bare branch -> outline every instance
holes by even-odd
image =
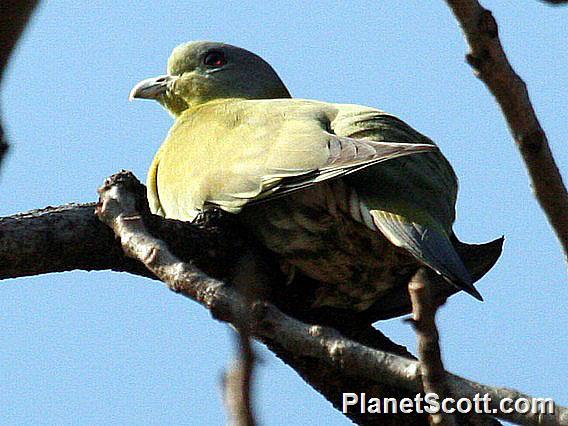
[[[286,316],[272,306],[267,305],[262,317],[262,328],[255,336],[265,342],[271,338],[275,339],[289,351],[318,359],[320,363],[339,366],[346,372],[355,372],[362,377],[371,377],[378,381],[415,394],[422,391],[422,376],[419,362],[414,360],[371,348],[347,339],[335,330],[327,327],[311,326]],[[521,397],[533,402],[533,397],[512,389],[501,388],[480,384],[447,372],[448,395],[456,399],[465,398],[475,402],[477,394],[488,394],[488,410],[494,410],[494,415],[498,418],[518,424],[535,425],[539,424],[568,425],[568,408],[555,405],[555,414],[549,416],[534,414],[504,413],[500,411],[500,402],[507,397],[515,401]],[[464,424],[464,418],[459,418],[459,424]],[[489,418],[485,417],[483,422],[490,422]]]
[[[256,424],[252,406],[252,381],[255,358],[250,339],[249,334],[239,331],[236,335],[238,353],[239,355],[234,364],[226,374],[224,380],[224,390],[225,402],[230,415],[230,424],[237,426],[252,426]]]
[[[32,211],[0,219],[0,279],[19,277],[78,269],[85,270],[100,270],[109,269],[147,275],[151,275],[140,263],[125,257],[111,230],[99,221],[94,214],[95,203],[79,205],[72,204]]]
[[[46,208],[0,218],[0,279],[12,278],[78,269],[85,270],[110,270],[127,272],[152,277],[151,272],[138,262],[125,256],[112,231],[95,218],[94,211],[95,203],[88,203]],[[191,260],[210,276],[224,278],[234,267],[236,256],[251,242],[245,241],[241,227],[230,217],[224,216],[203,218],[207,220],[194,225],[151,215],[147,205],[140,205],[144,219],[151,233],[166,241],[169,247],[176,255],[185,260]],[[306,293],[320,284],[298,273],[293,284],[288,286],[276,286],[272,299],[278,301],[278,307],[293,316],[314,323],[322,323],[341,328],[344,333],[345,325],[353,322],[353,312],[348,315],[337,311],[306,309]],[[384,298],[361,317],[357,317],[357,322],[350,328],[359,330],[378,320],[397,317],[412,311],[408,292],[396,290],[385,294]],[[462,253],[467,266],[476,280],[488,270],[501,251],[502,239],[482,245],[462,245],[455,241],[458,252]],[[442,284],[434,286],[434,299],[441,302],[456,292],[455,287]],[[140,196],[145,199],[145,188],[140,184]],[[440,280],[438,275],[430,280]]]
[[[112,231],[98,220],[94,213],[96,203],[86,203],[51,207],[0,218],[0,279],[12,278],[78,269],[83,270],[111,270],[152,277],[154,276],[139,262],[125,256]],[[166,220],[150,214],[147,205],[141,205],[140,211],[144,212],[144,218],[150,231],[160,235],[167,235],[168,246],[180,257],[191,259],[210,275],[224,277],[235,262],[235,252],[242,250],[243,242],[234,226],[227,219],[221,224],[211,219],[205,223],[193,226],[178,221]],[[139,194],[145,201],[145,188],[140,185]]]
[[[225,402],[229,413],[230,424],[237,426],[253,426],[257,423],[254,415],[252,397],[253,374],[256,360],[251,340],[251,334],[252,320],[249,309],[243,309],[238,316],[236,326],[237,357],[229,371],[225,374],[224,389]],[[231,284],[244,299],[245,307],[252,306],[257,300],[262,299],[265,295],[259,282],[266,283],[266,286],[270,286],[270,276],[264,273],[263,269],[252,251],[244,251],[230,279]]]
[[[466,57],[467,61],[473,68],[477,77],[481,79],[495,97],[503,112],[511,132],[520,151],[529,173],[531,183],[534,193],[559,239],[563,248],[565,257],[568,263],[568,194],[560,173],[553,157],[545,134],[540,124],[530,101],[526,85],[516,73],[508,61],[498,36],[498,26],[491,12],[482,7],[477,0],[446,0],[460,24],[469,44],[470,50]]]
[[[8,150],[9,146],[6,140],[1,122],[0,123],[0,166],[4,156]]]
[[[37,0],[0,0],[0,84],[10,57],[30,17],[38,2]],[[0,122],[0,165],[4,155],[8,148],[3,129]]]
[[[563,5],[567,3],[568,3],[568,0],[539,0],[542,2],[550,4],[554,6],[558,6]]]
[[[438,307],[432,299],[430,291],[431,285],[427,277],[427,271],[421,267],[409,282],[408,288],[413,308],[413,316],[412,323],[417,334],[419,358],[421,365],[422,381],[425,393],[433,393],[444,399],[448,394],[446,383],[446,373],[443,365],[439,343],[439,335],[435,321],[435,317]],[[431,415],[431,424],[442,425],[455,425],[453,415],[440,412]]]
[[[138,202],[137,195],[141,195],[137,181],[130,173],[121,173],[108,179],[100,190],[101,200],[97,209],[99,218],[114,230],[120,240],[126,254],[139,260],[157,277],[167,284],[169,288],[205,306],[216,319],[228,322],[238,327],[244,311],[252,312],[254,320],[252,334],[264,343],[287,363],[295,368],[306,379],[336,405],[341,401],[341,389],[364,389],[369,391],[373,388],[367,384],[372,380],[364,380],[361,372],[356,370],[353,374],[345,374],[349,379],[344,379],[339,375],[345,372],[341,366],[334,365],[327,371],[320,366],[314,372],[304,367],[312,361],[311,354],[307,357],[300,351],[296,352],[286,349],[279,337],[279,333],[274,334],[274,330],[287,327],[288,320],[306,326],[306,325],[283,314],[272,305],[262,303],[253,308],[246,303],[246,298],[232,287],[219,280],[208,276],[197,268],[194,263],[184,263],[171,253],[165,243],[151,235],[146,229],[141,215],[137,210]],[[390,424],[405,424],[410,420],[419,425],[422,415],[410,414],[401,419],[391,415]],[[347,413],[350,417],[358,421],[366,417],[358,413]],[[270,312],[277,321],[266,321],[266,317]],[[385,395],[402,397],[400,390]],[[326,383],[330,379],[338,388],[332,387],[328,389]],[[384,416],[373,415],[375,421],[384,421]],[[390,344],[389,349],[394,350],[397,346],[386,339]],[[376,388],[374,393],[381,394],[381,388]],[[315,374],[314,382],[308,379]],[[386,386],[385,391],[392,389]],[[372,424],[366,420],[365,424]]]
[[[420,366],[403,347],[395,344],[365,323],[359,323],[341,333],[330,327],[310,325],[288,316],[271,304],[261,303],[255,305],[252,311],[255,326],[251,334],[298,372],[307,382],[326,397],[336,408],[341,409],[343,392],[365,393],[376,397],[413,398],[422,388]],[[95,219],[92,213],[93,205],[73,206],[47,209],[0,219],[0,277],[7,277],[74,269],[114,269],[149,276],[154,274],[134,260],[126,260],[111,231]],[[158,269],[174,274],[168,279],[174,289],[213,309],[217,317],[229,319],[243,309],[243,299],[235,290],[211,276],[227,274],[225,269],[234,267],[235,263],[230,254],[239,243],[238,237],[228,237],[232,231],[161,219],[148,214],[143,186],[131,190],[145,201],[140,204],[145,226],[154,233],[168,239],[168,247],[173,247],[175,253],[189,260],[208,274],[202,283],[196,275],[190,276],[194,281],[182,282],[186,267],[172,254],[165,256],[148,247],[137,252],[151,254],[145,259],[160,263],[166,258],[174,262],[169,265],[155,265]],[[531,398],[516,391],[479,384],[448,373],[448,394],[455,398],[467,397],[471,400],[478,393],[491,395],[491,409],[497,409],[501,398]],[[426,416],[417,414],[391,415],[364,414],[349,411],[346,415],[359,424],[427,424]],[[529,416],[512,413],[495,413],[500,418],[519,423],[536,424],[537,415]],[[24,266],[25,261],[20,261],[19,270],[10,263],[18,257],[18,253],[35,253],[33,264],[45,256],[41,266]],[[480,418],[487,424],[499,424],[489,416],[456,415],[459,424],[478,424]],[[554,416],[543,417],[555,424],[568,424],[568,409],[557,406]],[[131,216],[133,225],[138,226],[138,213]],[[153,237],[145,232],[142,240],[151,242]],[[196,289],[186,288],[192,282],[197,284]],[[121,222],[129,222],[128,215],[123,216]],[[10,248],[16,251],[10,259]],[[187,243],[186,249],[181,248],[183,242]],[[60,260],[65,256],[71,256],[66,260]],[[35,232],[42,236],[34,238]]]
[[[0,0],[0,81],[10,57],[28,21],[38,2],[37,0]]]
[[[407,395],[422,392],[422,386],[420,365],[417,361],[372,348],[345,337],[332,328],[305,324],[284,314],[268,302],[257,302],[250,308],[253,321],[252,335],[264,343],[279,356],[283,353],[315,359],[321,369],[323,364],[345,375],[374,381],[377,386],[389,386]],[[104,221],[114,228],[128,254],[138,257],[157,276],[164,280],[170,288],[197,301],[211,310],[216,318],[235,324],[239,321],[237,315],[247,306],[244,298],[233,288],[207,276],[193,266],[183,263],[172,254],[164,243],[151,236],[144,228],[144,224],[135,208],[136,202],[127,189],[128,184],[121,179],[108,181],[101,193],[102,204],[98,213]],[[468,398],[475,401],[475,394],[482,390],[490,395],[489,407],[498,411],[501,397],[531,398],[516,391],[481,385],[448,373],[448,394],[456,398]],[[551,424],[568,424],[568,408],[556,406],[555,414],[550,416],[497,412],[496,417],[523,424],[536,424],[544,419]],[[361,418],[353,415],[353,419],[362,422]]]

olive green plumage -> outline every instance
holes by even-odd
[[[288,271],[290,265],[324,283],[311,304],[364,311],[395,287],[403,285],[421,264],[427,265],[450,283],[481,299],[473,284],[473,278],[456,251],[452,227],[455,217],[457,180],[450,165],[433,142],[390,114],[368,107],[294,99],[270,65],[252,53],[234,46],[211,42],[192,42],[177,47],[169,58],[167,75],[142,81],[132,89],[131,98],[156,99],[177,119],[154,159],[148,175],[148,196],[152,211],[169,218],[191,220],[204,209],[215,207],[238,214],[265,246],[277,253]]]

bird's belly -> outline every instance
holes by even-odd
[[[350,189],[339,179],[265,203],[253,206],[243,211],[245,221],[266,247],[275,252],[286,262],[294,266],[310,277],[326,284],[319,289],[314,306],[328,306],[361,310],[367,309],[385,292],[395,286],[404,285],[419,265],[409,254],[393,245],[377,230],[373,230],[353,218],[348,201]]]

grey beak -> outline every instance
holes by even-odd
[[[156,100],[166,93],[167,89],[180,77],[169,75],[163,75],[161,76],[145,79],[135,85],[130,92],[129,96],[129,100],[140,99],[149,99]]]

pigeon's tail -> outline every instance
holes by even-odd
[[[478,281],[481,278],[494,266],[501,254],[504,241],[504,237],[502,237],[490,242],[482,244],[469,244],[459,241],[455,235],[452,235],[451,242],[470,273],[474,282]]]
[[[504,236],[496,240],[482,244],[469,244],[461,242],[453,234],[450,239],[453,246],[465,265],[471,276],[474,283],[480,279],[494,266],[501,254],[504,240]],[[407,314],[412,311],[412,306],[407,291],[403,291],[400,287],[395,287],[364,313],[368,321],[373,322],[392,318]],[[442,302],[452,295],[460,290],[455,286],[448,285],[443,277],[433,271],[430,271],[430,280],[432,284],[432,298]]]

